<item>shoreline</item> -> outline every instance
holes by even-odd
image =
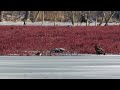
[[[33,22],[35,23],[31,22],[26,22],[26,25],[22,25],[25,23],[20,21],[20,22],[4,21],[2,22],[0,22],[0,26],[3,25],[9,25],[7,26],[12,25],[18,25],[22,26],[20,25],[25,26],[54,26],[54,23],[55,22],[45,21],[43,25],[42,22]],[[56,25],[55,26],[72,26],[72,23],[70,22],[56,22]],[[86,23],[83,23],[80,25],[80,23],[75,23],[75,26],[81,26],[86,26]],[[117,25],[118,25],[119,27],[120,23],[108,23],[108,26]],[[95,21],[94,23],[90,23],[89,27],[90,26],[96,26]],[[105,23],[104,23],[100,26],[104,26]],[[97,24],[99,24],[98,22]]]

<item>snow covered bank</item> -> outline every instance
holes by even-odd
[[[42,22],[33,22],[35,23],[30,22],[26,22],[26,25],[30,25],[31,27],[31,25],[34,26],[32,25],[36,26],[40,26],[38,25],[42,26],[40,25],[45,26],[54,26],[54,24],[54,22],[46,21],[45,21],[43,25]],[[10,21],[12,22],[8,21],[2,21],[4,22],[0,22],[0,25],[22,25],[25,23],[21,22],[14,22]],[[56,22],[55,26],[56,25],[57,26],[65,26],[72,25],[72,23],[70,22]],[[108,23],[108,25],[120,25],[120,23]],[[94,23],[90,23],[89,27],[90,26],[95,26],[95,21]],[[80,26],[80,23],[75,23],[75,26]],[[86,23],[82,23],[81,26],[86,26]],[[102,25],[103,27],[105,23],[103,23]],[[99,24],[98,22],[97,24]]]

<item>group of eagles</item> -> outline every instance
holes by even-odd
[[[97,56],[98,55],[102,54],[105,55],[105,52],[100,46],[96,45],[95,44],[94,48],[96,52]],[[65,49],[63,48],[57,48],[53,49],[49,52],[52,53],[64,53],[65,51]],[[39,56],[40,56],[41,52],[40,54],[39,52],[34,55]]]

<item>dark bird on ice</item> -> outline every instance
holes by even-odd
[[[66,50],[63,48],[56,48],[54,49],[53,49],[49,52],[52,53],[62,53]]]
[[[38,52],[34,55],[39,56],[41,56],[41,54],[42,53]]]

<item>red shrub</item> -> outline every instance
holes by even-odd
[[[81,53],[85,54],[88,53],[95,53],[94,46],[96,44],[100,44],[106,52],[107,53],[119,54],[120,52],[120,26],[102,26],[104,27],[98,26],[91,26],[87,27],[83,26],[70,27],[64,26],[55,26],[57,27],[51,26],[0,26],[0,54],[2,55],[13,54],[26,55],[30,55],[35,52],[28,52],[31,51],[39,51],[44,52],[51,50],[52,48],[61,47],[66,49],[67,51]]]

